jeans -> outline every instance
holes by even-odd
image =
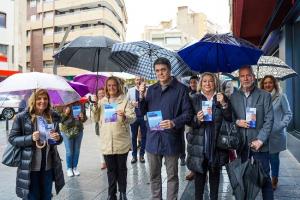
[[[242,162],[246,161],[249,157],[253,156],[254,159],[260,161],[265,172],[268,176],[268,178],[265,184],[262,189],[262,192],[263,200],[273,200],[274,198],[270,175],[270,159],[269,152],[254,152],[252,151],[248,152],[249,150],[248,146],[246,147],[245,147],[241,153],[241,156]]]
[[[79,157],[81,144],[83,136],[83,132],[81,131],[75,138],[69,139],[67,135],[64,135],[66,134],[62,132],[63,140],[65,145],[66,153],[66,160],[67,168],[76,168],[78,164]]]
[[[50,170],[44,171],[31,171],[30,174],[30,185],[28,197],[28,200],[51,200],[52,188],[53,176],[53,172],[51,168]]]
[[[203,173],[199,173],[195,172],[195,200],[201,200],[203,199],[204,189],[207,177],[207,172],[209,172],[209,177],[210,195],[210,199],[213,200],[218,200],[218,194],[220,179],[220,174],[221,170],[220,167],[215,167],[213,168],[208,166],[208,161],[209,160],[205,159],[202,165],[203,167]]]
[[[144,121],[144,117],[137,117],[136,121],[130,125],[131,129],[131,133],[132,133],[131,137],[132,141],[132,156],[136,158],[137,156],[137,144],[138,128],[140,127],[142,137],[141,139],[141,143],[140,156],[144,156],[145,152],[146,138],[147,129],[145,119]]]
[[[271,169],[271,173],[272,177],[278,177],[279,173],[279,167],[280,163],[279,156],[279,151],[278,153],[270,154],[270,159]]]
[[[179,180],[178,175],[178,161],[179,155],[166,156],[148,153],[147,152],[148,164],[149,162],[150,179],[152,198],[150,199],[155,200],[161,200],[162,198],[162,181],[161,174],[162,160],[164,156],[167,175],[167,199],[170,200],[174,200],[178,199]]]
[[[117,185],[118,183],[119,191],[122,193],[126,193],[127,181],[127,165],[126,165],[128,153],[124,153],[126,154],[120,154],[104,155],[105,162],[107,166],[107,175],[109,187],[108,191],[108,195],[113,196],[116,194],[117,190]]]

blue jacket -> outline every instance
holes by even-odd
[[[161,111],[162,113],[163,120],[171,120],[175,123],[175,127],[171,129],[167,129],[159,131],[150,131],[148,123],[147,124],[147,130],[146,151],[153,154],[164,155],[177,155],[181,153],[182,149],[182,134],[184,134],[184,125],[191,121],[193,115],[192,108],[188,92],[188,88],[182,84],[174,78],[169,85],[163,92],[159,82],[149,87],[147,93],[146,97],[140,101],[140,107],[143,114],[152,111]]]

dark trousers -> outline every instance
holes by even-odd
[[[207,178],[207,172],[209,172],[209,177],[210,195],[210,199],[213,200],[217,200],[218,198],[218,194],[220,178],[220,173],[221,169],[219,167],[215,167],[213,168],[209,166],[208,165],[208,161],[209,160],[205,159],[202,165],[203,169],[203,173],[199,173],[195,172],[195,200],[202,200],[203,198],[204,190]]]
[[[180,159],[185,159],[186,157],[186,153],[185,152],[186,148],[185,139],[185,133],[186,132],[182,133],[182,143],[181,150]]]
[[[274,199],[273,192],[270,175],[270,159],[269,152],[254,152],[250,150],[250,153],[248,147],[247,147],[241,152],[241,156],[242,162],[246,161],[248,158],[253,156],[254,159],[260,161],[265,172],[268,177],[266,182],[264,186],[262,188],[262,194],[263,200],[272,200]]]
[[[114,196],[117,192],[117,183],[118,185],[119,191],[122,193],[126,193],[127,181],[127,165],[126,165],[128,153],[123,154],[103,155],[107,166],[107,174],[109,187],[108,194],[112,196]]]
[[[51,200],[52,188],[53,176],[53,172],[52,170],[48,170],[46,171],[31,171],[30,176],[30,185],[28,197],[28,200]]]
[[[145,119],[144,121],[144,117],[137,117],[136,121],[129,126],[131,126],[131,130],[132,136],[131,134],[132,152],[132,156],[136,158],[137,156],[137,143],[138,129],[140,126],[141,134],[141,141],[140,156],[144,156],[145,152],[146,138],[147,129]]]

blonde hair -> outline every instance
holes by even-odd
[[[33,92],[29,98],[28,103],[29,113],[31,117],[31,121],[34,123],[36,119],[36,101],[37,97],[41,96],[42,95],[46,95],[48,99],[48,103],[47,107],[44,112],[44,115],[47,121],[47,122],[52,123],[52,119],[50,111],[51,109],[50,98],[48,93],[47,90],[43,89],[37,89],[37,90]]]
[[[198,85],[197,90],[199,93],[202,89],[202,85],[203,79],[205,76],[211,76],[213,78],[214,84],[214,90],[216,91],[218,89],[219,83],[217,76],[213,73],[209,72],[203,72],[205,73],[201,74],[200,80]]]
[[[105,94],[107,98],[111,98],[110,97],[108,90],[108,86],[107,85],[108,81],[112,80],[116,82],[117,86],[117,96],[123,95],[124,94],[123,89],[123,84],[121,79],[120,81],[120,78],[113,76],[112,76],[108,78],[105,83]]]

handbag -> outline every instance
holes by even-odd
[[[3,164],[10,167],[18,167],[20,165],[21,159],[21,155],[22,151],[20,147],[15,146],[8,142],[4,151],[2,158],[2,164]]]
[[[222,124],[217,140],[217,148],[224,150],[235,150],[239,148],[240,140],[238,134],[237,128],[236,128],[235,124],[233,124],[224,120],[223,120]]]

